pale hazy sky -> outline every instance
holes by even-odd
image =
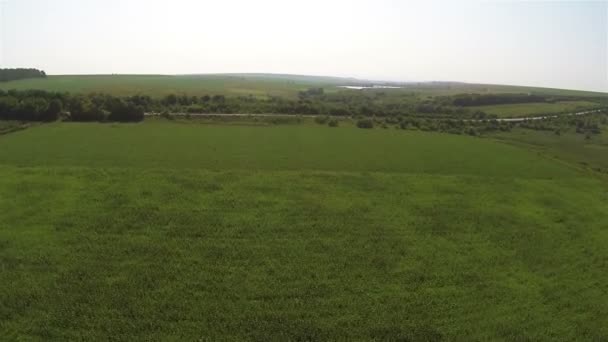
[[[0,65],[4,67],[38,67],[52,74],[129,73],[179,74],[188,73],[262,72],[342,76],[401,81],[441,80],[528,85],[608,91],[608,2],[473,2],[469,1],[419,2],[388,0],[218,0],[214,1],[178,0],[4,0],[4,10],[0,25]]]

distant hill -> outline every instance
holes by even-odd
[[[338,88],[340,86],[366,86],[381,85],[398,86],[402,89],[390,89],[390,91],[401,91],[417,93],[423,96],[437,96],[467,93],[525,93],[549,95],[608,97],[607,93],[519,86],[462,83],[458,82],[391,82],[364,80],[349,78],[318,76],[275,74],[237,74],[169,75],[60,75],[43,78],[17,80],[0,83],[0,90],[15,89],[19,90],[34,89],[78,93],[100,92],[115,95],[127,95],[144,94],[152,96],[164,96],[169,94],[206,95],[220,94],[230,96],[254,96],[258,97],[277,96],[295,97],[299,91],[314,87],[324,87],[326,92],[341,91],[358,91]]]

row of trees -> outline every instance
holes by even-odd
[[[108,95],[93,94],[86,96],[80,95],[74,96],[64,93],[54,93],[34,90],[26,91],[16,91],[12,90],[7,93],[0,91],[0,119],[7,120],[34,121],[54,121],[61,118],[74,121],[107,121],[130,122],[140,121],[144,119],[145,106],[140,105],[139,97],[129,97],[121,98]]]
[[[117,97],[104,94],[74,95],[67,93],[48,92],[36,90],[21,91],[11,90],[7,92],[0,90],[0,119],[47,121],[61,117],[76,121],[142,121],[145,112],[172,113],[230,114],[234,113],[253,114],[272,113],[321,115],[331,117],[365,117],[398,118],[403,117],[438,120],[491,120],[495,117],[474,109],[454,106],[446,102],[448,98],[421,98],[414,94],[376,91],[372,92],[348,92],[326,93],[320,87],[301,92],[297,98],[271,96],[263,98],[250,96],[226,97],[222,95],[195,96],[171,94],[161,98],[155,98],[145,95],[139,95],[127,97]]]
[[[494,119],[486,120],[430,119],[432,118],[421,118],[408,116],[390,117],[359,118],[355,123],[357,127],[367,129],[376,127],[387,128],[391,127],[411,130],[432,131],[455,134],[464,134],[476,136],[486,133],[510,131],[515,128],[522,128],[543,131],[552,131],[559,135],[564,132],[573,132],[584,135],[589,139],[594,135],[600,134],[603,127],[608,126],[608,110],[584,116],[565,116],[540,120],[531,120],[515,122],[499,121]]]
[[[386,94],[382,92],[356,93],[325,93],[322,88],[311,88],[298,94],[297,98],[271,96],[264,98],[249,96],[227,97],[221,95],[209,96],[193,96],[172,94],[160,99],[154,99],[147,97],[140,97],[148,111],[159,112],[163,111],[185,113],[221,114],[242,113],[256,114],[269,113],[319,115],[336,116],[397,116],[405,114],[413,116],[422,116],[472,118],[477,114],[469,110],[448,104],[420,98],[406,94]]]
[[[74,118],[84,116],[98,121],[101,116],[110,117],[109,113],[123,112],[119,117],[128,117],[124,112],[139,112],[173,113],[230,114],[235,113],[256,114],[271,113],[337,116],[394,117],[403,115],[423,117],[471,119],[488,119],[493,117],[479,111],[474,111],[430,99],[423,99],[407,94],[386,94],[382,92],[356,93],[325,93],[322,88],[314,88],[302,92],[295,98],[271,96],[263,98],[250,96],[226,97],[222,95],[213,95],[195,96],[171,94],[161,98],[155,98],[145,95],[139,95],[120,98],[121,102],[105,94],[92,94],[85,96],[75,96],[65,93],[51,93],[37,90],[0,92],[0,96],[9,96],[21,101],[31,98],[44,98],[49,102],[54,99],[61,101],[64,109],[73,114]],[[81,99],[80,103],[74,103],[74,99]],[[103,110],[109,112],[102,115]]]
[[[33,78],[45,78],[46,74],[44,71],[36,69],[16,68],[18,69],[0,69],[0,82],[3,82],[15,80]]]
[[[552,131],[559,135],[564,132],[571,131],[590,137],[601,133],[603,127],[608,125],[608,111],[604,111],[595,114],[580,116],[567,116],[552,118],[544,120],[535,120],[525,121],[519,124],[520,127],[530,129],[544,131]]]
[[[360,128],[368,129],[376,127],[387,128],[393,127],[408,130],[412,130],[429,131],[456,134],[463,134],[475,136],[488,132],[505,131],[510,131],[516,124],[508,122],[500,122],[496,120],[475,121],[465,120],[420,118],[404,116],[402,117],[372,118],[361,118],[356,121],[356,126]]]

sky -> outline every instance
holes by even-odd
[[[538,86],[573,89],[608,91],[608,5],[606,1],[586,2],[435,1],[363,0],[213,0],[0,0],[0,67],[33,67],[43,69],[49,74],[147,74],[240,73],[274,73],[340,76],[393,81],[451,81]]]

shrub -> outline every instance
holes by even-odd
[[[324,125],[328,123],[329,119],[329,117],[325,116],[318,116],[314,119],[317,124],[319,124]]]
[[[172,120],[174,119],[172,115],[166,110],[165,110],[160,113],[160,117],[168,120]]]
[[[329,119],[328,126],[331,127],[338,127],[339,125],[339,121],[335,119],[331,119],[330,121]]]
[[[356,124],[358,128],[367,129],[372,129],[374,126],[373,120],[369,119],[359,119]]]
[[[469,127],[466,132],[468,135],[473,136],[477,136],[478,134],[477,130],[475,128],[471,127]]]

